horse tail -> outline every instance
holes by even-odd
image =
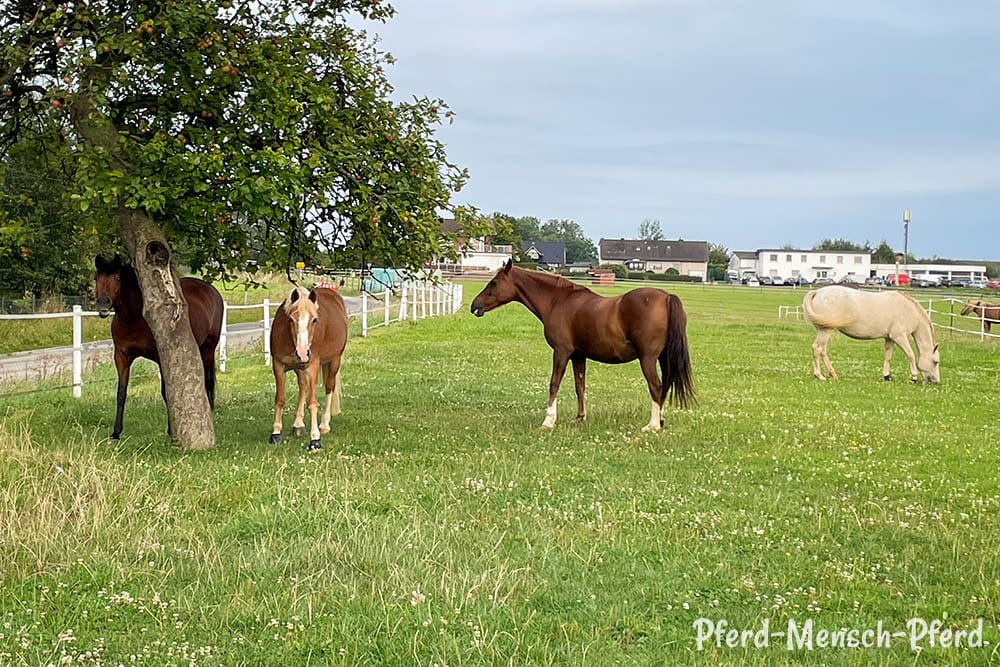
[[[816,327],[822,329],[836,329],[843,323],[838,323],[832,320],[827,317],[825,318],[815,310],[813,302],[819,290],[811,290],[805,296],[803,300],[803,309],[808,320]]]
[[[670,395],[671,403],[681,408],[687,408],[696,402],[686,331],[687,317],[680,298],[674,294],[669,294],[667,316],[668,317],[666,346],[661,357],[662,373],[663,377],[661,403]]]

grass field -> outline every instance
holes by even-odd
[[[177,450],[165,437],[165,414],[154,375],[138,379],[130,393],[122,442],[109,442],[115,396],[112,382],[89,384],[81,400],[63,391],[3,400],[0,417],[0,664],[209,665],[363,665],[988,664],[1000,660],[1000,482],[995,420],[1000,345],[941,334],[942,384],[881,383],[882,343],[835,338],[829,351],[842,380],[820,384],[810,376],[810,325],[776,318],[777,306],[799,304],[801,292],[677,286],[689,314],[688,334],[700,404],[689,411],[668,410],[664,432],[647,435],[648,399],[638,366],[588,365],[588,422],[570,426],[575,406],[571,376],[562,383],[559,425],[541,433],[551,356],[537,321],[517,303],[476,319],[467,313],[382,329],[350,341],[344,367],[344,409],[320,454],[306,455],[302,437],[269,447],[273,381],[257,356],[233,360],[219,382],[216,450],[194,455]],[[700,618],[726,619],[734,628],[783,630],[790,618],[825,628],[904,628],[907,618],[942,619],[949,628],[968,629],[983,617],[986,646],[970,649],[912,648],[902,637],[885,649],[785,651],[783,638],[766,648],[696,648],[693,622]],[[905,357],[896,353],[894,374],[906,378]],[[467,302],[479,287],[466,285]]]

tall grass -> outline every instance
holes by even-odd
[[[115,387],[101,383],[79,400],[53,394],[6,400],[0,416],[0,663],[275,665],[654,664],[987,664],[996,658],[1000,566],[998,454],[993,440],[998,345],[943,338],[941,386],[880,383],[882,344],[835,338],[829,351],[842,380],[818,384],[810,373],[811,326],[775,319],[778,303],[793,304],[802,294],[673,286],[685,302],[699,406],[691,411],[667,411],[665,431],[647,435],[648,399],[638,366],[588,366],[588,422],[572,427],[572,377],[564,380],[559,424],[551,433],[541,433],[551,356],[537,320],[516,304],[475,319],[468,314],[401,325],[350,341],[344,364],[344,409],[320,454],[306,455],[302,437],[269,447],[274,381],[258,358],[236,359],[220,380],[216,417],[219,448],[196,456],[177,450],[165,437],[165,416],[155,375],[138,379],[130,394],[123,441],[109,443]],[[916,615],[963,629],[984,617],[988,647],[912,651],[901,640],[888,649],[786,652],[781,647],[696,650],[692,622],[703,616],[748,628],[810,618],[825,627],[873,627],[879,619],[895,630]],[[906,361],[897,354],[897,377]]]

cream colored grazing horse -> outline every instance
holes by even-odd
[[[890,365],[894,343],[902,349],[909,361],[912,381],[919,382],[918,372],[922,373],[925,381],[934,384],[939,382],[939,351],[934,341],[931,321],[921,306],[909,296],[895,291],[875,293],[834,285],[811,291],[806,294],[803,304],[806,315],[818,331],[813,346],[813,373],[819,380],[825,380],[819,364],[822,358],[832,379],[838,379],[827,354],[828,339],[838,330],[854,339],[885,339],[884,380],[891,380]],[[918,349],[919,358],[915,358],[908,339],[912,335]]]

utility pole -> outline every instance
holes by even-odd
[[[911,217],[910,209],[905,207],[903,211],[904,233],[904,269],[907,276],[909,276],[908,259],[908,227]]]

